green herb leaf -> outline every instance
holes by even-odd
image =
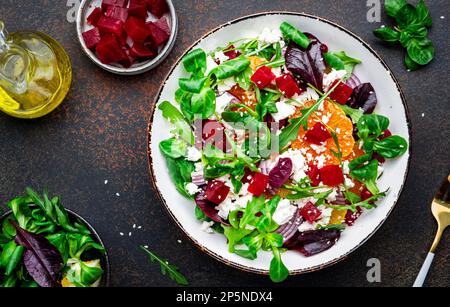
[[[396,17],[401,8],[407,4],[406,0],[385,0],[385,9],[388,15],[392,17]]]
[[[191,73],[194,75],[203,75],[206,70],[207,65],[206,62],[206,53],[201,49],[195,49],[186,55],[183,59],[183,64],[187,72]]]
[[[174,265],[170,264],[167,260],[163,260],[143,246],[139,247],[146,253],[147,253],[151,261],[154,262],[159,263],[161,269],[161,273],[164,275],[168,275],[171,279],[180,285],[184,285],[185,286],[189,284],[188,281],[184,275],[180,273],[178,268]]]
[[[410,56],[407,53],[405,56],[405,64],[408,70],[413,71],[418,69],[422,66],[412,60]]]
[[[175,138],[171,138],[161,142],[159,145],[161,151],[165,156],[176,159],[181,157],[185,157],[187,154],[187,144],[183,141],[179,140]]]
[[[188,92],[195,93],[200,93],[206,83],[207,79],[206,77],[203,77],[199,78],[190,78],[192,79],[184,78],[180,78],[179,80],[179,84],[180,88]]]
[[[387,42],[395,42],[399,41],[400,37],[400,32],[398,32],[395,30],[389,27],[381,27],[377,29],[376,29],[373,31],[375,36],[382,40],[386,41]]]
[[[418,23],[422,24],[427,27],[431,27],[433,22],[431,17],[430,12],[424,1],[425,0],[420,0],[416,8],[417,12]]]
[[[413,5],[409,4],[406,4],[399,9],[397,15],[396,13],[395,18],[398,24],[401,29],[405,29],[407,26],[413,23],[417,22],[418,18],[416,9]]]
[[[162,111],[163,117],[173,124],[175,128],[174,132],[178,135],[189,144],[192,145],[194,144],[194,136],[192,130],[190,126],[181,112],[168,101],[164,101],[157,107]]]
[[[376,181],[378,176],[378,161],[374,159],[366,165],[363,165],[357,168],[352,169],[350,173],[350,176],[355,179],[366,184],[367,187],[372,194],[375,195],[379,193],[379,190],[376,185]]]
[[[270,269],[269,271],[271,280],[276,283],[282,282],[282,281],[286,280],[289,275],[289,271],[286,267],[282,261],[280,252],[278,248],[273,248],[273,254],[274,256],[270,264]]]
[[[411,39],[408,44],[407,49],[408,54],[411,59],[418,64],[425,65],[431,62],[434,57],[435,51],[433,44],[430,40],[425,38],[426,39]]]
[[[373,149],[384,158],[392,159],[402,155],[406,152],[408,148],[408,144],[405,139],[399,136],[394,135],[379,141],[375,142]]]
[[[214,69],[214,70],[210,73],[215,75],[219,81],[236,75],[246,70],[250,65],[250,60],[248,60],[245,56],[241,56],[234,59],[225,62],[220,65]]]
[[[285,40],[289,42],[292,41],[298,45],[305,49],[309,46],[310,42],[309,38],[302,32],[295,27],[290,24],[286,22],[283,22],[280,27],[280,29],[282,33]]]
[[[384,116],[376,114],[364,114],[360,119],[357,124],[358,132],[359,137],[365,141],[370,136],[379,137],[383,132],[388,129],[390,122],[388,118]]]

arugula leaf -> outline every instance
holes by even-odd
[[[290,24],[286,22],[284,22],[280,25],[280,29],[286,41],[289,42],[293,41],[295,43],[305,49],[309,46],[310,42],[309,38],[302,32],[295,27]]]
[[[308,120],[310,115],[317,110],[324,101],[335,89],[341,82],[338,82],[325,94],[312,106],[308,108],[302,109],[300,117],[289,119],[290,124],[288,126],[281,130],[281,133],[279,137],[279,146],[280,150],[282,150],[298,137],[299,130],[302,126],[306,130],[308,127]]]
[[[195,75],[203,75],[206,70],[207,66],[206,61],[206,53],[201,49],[195,49],[186,55],[183,59],[183,64],[187,72],[189,72]]]
[[[181,273],[180,273],[178,268],[174,265],[170,264],[167,260],[163,260],[143,246],[139,246],[149,257],[152,262],[153,262],[159,263],[161,269],[161,273],[164,275],[168,275],[171,279],[180,285],[187,286],[189,283],[185,276]]]

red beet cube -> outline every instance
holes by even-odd
[[[102,10],[105,11],[107,10],[108,6],[115,6],[124,8],[127,6],[128,2],[128,0],[103,0],[102,5]]]
[[[318,145],[322,145],[325,141],[332,137],[331,136],[331,135],[325,125],[324,126],[321,122],[317,122],[310,130],[309,129],[305,135],[305,140],[310,143]]]
[[[361,192],[361,199],[364,201],[368,199],[369,199],[374,196],[365,186]]]
[[[321,216],[321,212],[313,203],[309,202],[300,210],[300,212],[301,216],[308,222],[311,224],[312,224]]]
[[[210,181],[207,186],[205,192],[205,198],[211,202],[218,205],[224,201],[230,191],[230,187],[228,187],[224,182],[217,180],[213,180],[215,181]]]
[[[230,61],[231,60],[234,59],[240,56],[241,54],[242,53],[237,50],[232,50],[236,48],[235,47],[234,45],[230,45],[225,51],[224,49],[224,55],[228,57]]]
[[[306,173],[310,179],[311,181],[311,186],[315,187],[319,185],[321,181],[319,169],[317,166],[311,163],[310,163],[308,167],[308,171]]]
[[[328,186],[332,187],[337,186],[343,183],[344,179],[343,172],[340,166],[336,165],[331,165],[327,166],[322,167],[324,168],[319,169],[320,176],[323,183]]]
[[[115,35],[120,40],[123,36],[123,22],[117,19],[109,17],[104,16],[102,17],[101,17],[98,23],[98,27],[102,35],[109,34],[107,33]]]
[[[135,42],[143,43],[151,34],[151,32],[149,29],[146,25],[144,21],[135,17],[130,17],[125,24],[124,28],[129,37]]]
[[[99,30],[98,28],[94,28],[90,30],[83,33],[82,35],[87,48],[92,49],[99,43],[101,39],[101,35]]]
[[[103,15],[103,13],[101,9],[99,8],[95,8],[92,12],[87,18],[88,23],[94,26],[97,26],[99,20]]]
[[[279,77],[276,79],[276,83],[279,89],[287,98],[291,98],[295,95],[298,94],[298,95],[302,93],[302,90],[300,89],[292,75],[288,74],[284,74],[284,75]]]
[[[127,59],[128,57],[127,55],[119,44],[115,36],[109,34],[102,37],[101,41],[97,44],[96,48],[96,52],[99,59],[102,63],[107,64],[119,62]]]
[[[163,30],[158,27],[155,23],[151,22],[146,24],[148,25],[147,26],[150,31],[151,31],[151,35],[152,39],[156,46],[159,46],[163,44],[169,40],[170,35],[168,34]]]
[[[136,58],[135,57],[131,55],[130,50],[128,46],[122,46],[122,50],[124,51],[127,56],[127,58],[120,61],[119,63],[123,65],[126,68],[128,68],[132,66],[136,60]]]
[[[353,92],[352,88],[346,84],[341,82],[329,96],[330,98],[339,103],[343,105],[348,101],[351,96]],[[334,87],[337,81],[331,86]]]
[[[358,211],[354,212],[350,211],[352,210],[348,210],[345,217],[345,224],[347,224],[349,226],[353,226],[356,220],[360,217],[363,212],[363,211],[360,206],[355,209]]]
[[[117,19],[125,23],[128,17],[128,9],[120,7],[112,6],[108,6],[107,10],[106,11],[105,16],[108,17],[112,18]]]
[[[274,81],[276,77],[273,73],[270,68],[266,66],[262,66],[257,70],[256,71],[251,78],[251,79],[258,87],[258,88],[262,89],[266,87],[272,83],[272,81]]]
[[[156,55],[154,51],[149,48],[147,48],[144,44],[138,43],[134,43],[130,50],[130,55],[136,58],[142,59],[146,59],[154,57]]]
[[[148,15],[147,6],[145,2],[137,1],[136,0],[130,2],[130,5],[128,9],[129,13],[129,15],[141,19],[145,21],[147,19]]]
[[[160,18],[167,12],[169,11],[169,8],[167,4],[166,0],[147,0],[150,12],[157,17]]]
[[[248,192],[252,193],[253,195],[258,196],[262,195],[266,190],[269,182],[269,176],[265,175],[261,173],[255,173],[253,176],[252,180],[249,185],[248,190]]]
[[[154,22],[153,24],[157,27],[162,30],[170,36],[171,32],[171,29],[166,18],[164,17],[163,17]]]
[[[381,136],[378,138],[381,140],[385,139],[391,136],[392,136],[392,134],[390,130],[388,129],[386,130],[385,130]]]

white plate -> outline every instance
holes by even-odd
[[[390,130],[395,134],[401,135],[409,141],[409,123],[405,101],[397,81],[381,58],[375,53],[371,47],[349,31],[325,19],[305,14],[304,13],[265,13],[244,17],[219,27],[206,35],[189,49],[186,53],[195,48],[201,48],[208,52],[240,38],[255,37],[266,27],[276,28],[285,20],[305,32],[309,32],[316,36],[332,50],[345,50],[350,56],[362,59],[362,64],[358,65],[355,72],[362,82],[370,82],[375,88],[378,98],[376,113],[388,116],[391,121]],[[163,118],[156,106],[164,100],[174,102],[174,94],[178,87],[178,78],[187,76],[179,60],[168,76],[153,108],[149,124],[149,150],[150,172],[154,186],[166,208],[176,223],[200,249],[220,261],[237,268],[256,273],[267,274],[272,254],[267,252],[259,252],[257,259],[252,261],[228,252],[225,235],[217,234],[208,234],[200,230],[201,223],[196,220],[194,213],[195,204],[178,193],[169,176],[165,161],[159,150],[158,145],[161,141],[170,137],[168,124]],[[360,246],[374,234],[385,221],[394,207],[402,190],[408,171],[410,152],[407,152],[403,157],[386,162],[384,174],[379,182],[380,190],[390,189],[388,196],[379,203],[379,207],[362,215],[353,226],[346,229],[335,246],[320,254],[307,258],[294,251],[288,251],[282,255],[283,260],[292,275],[314,271],[336,263],[344,258]]]

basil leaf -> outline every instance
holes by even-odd
[[[247,69],[250,65],[250,61],[246,57],[241,55],[241,56],[223,63],[214,69],[211,73],[215,75],[219,81],[234,76]]]
[[[435,52],[435,48],[430,40],[425,38],[426,39],[412,39],[408,44],[407,50],[408,54],[413,61],[421,65],[425,65],[431,62],[434,57]]]
[[[400,33],[395,30],[388,27],[381,27],[377,29],[376,29],[373,31],[375,36],[387,42],[395,42],[399,41],[400,37]]]
[[[392,159],[402,155],[406,152],[408,148],[408,144],[405,139],[399,136],[394,135],[374,143],[373,149],[384,158]]]
[[[191,73],[195,75],[203,75],[206,70],[207,67],[206,54],[202,49],[195,49],[186,55],[183,59],[183,64],[187,72]]]
[[[192,111],[195,114],[201,114],[202,119],[208,119],[214,114],[216,106],[216,95],[214,91],[210,88],[203,88],[198,94],[194,94],[191,101]]]
[[[417,14],[418,22],[426,27],[431,27],[433,23],[432,20],[430,13],[430,12],[424,1],[425,0],[420,0],[416,8],[417,12]]]
[[[309,38],[302,32],[295,27],[290,24],[286,22],[283,22],[280,27],[280,29],[286,41],[290,42],[292,41],[301,47],[305,49],[309,46],[310,42]]]
[[[207,80],[206,76],[201,78],[191,78],[193,79],[181,78],[179,80],[179,84],[180,88],[188,92],[195,93],[200,93],[200,92],[204,86]]]
[[[407,68],[407,69],[412,71],[416,70],[420,68],[420,65],[413,61],[409,55],[407,53],[405,56],[405,64]]]
[[[161,152],[166,156],[176,159],[181,157],[185,157],[187,153],[187,147],[186,143],[180,140],[174,138],[170,138],[161,142],[159,145]]]
[[[404,29],[409,25],[416,22],[418,18],[416,9],[413,5],[409,4],[407,4],[400,8],[400,9],[396,15],[395,18],[398,24],[401,29]]]
[[[419,24],[410,24],[412,25],[408,25],[405,29],[405,32],[408,33],[408,36],[414,38],[424,38],[428,35],[428,31],[427,28]]]
[[[392,17],[396,17],[401,8],[407,4],[406,0],[385,0],[385,9],[388,15]]]

